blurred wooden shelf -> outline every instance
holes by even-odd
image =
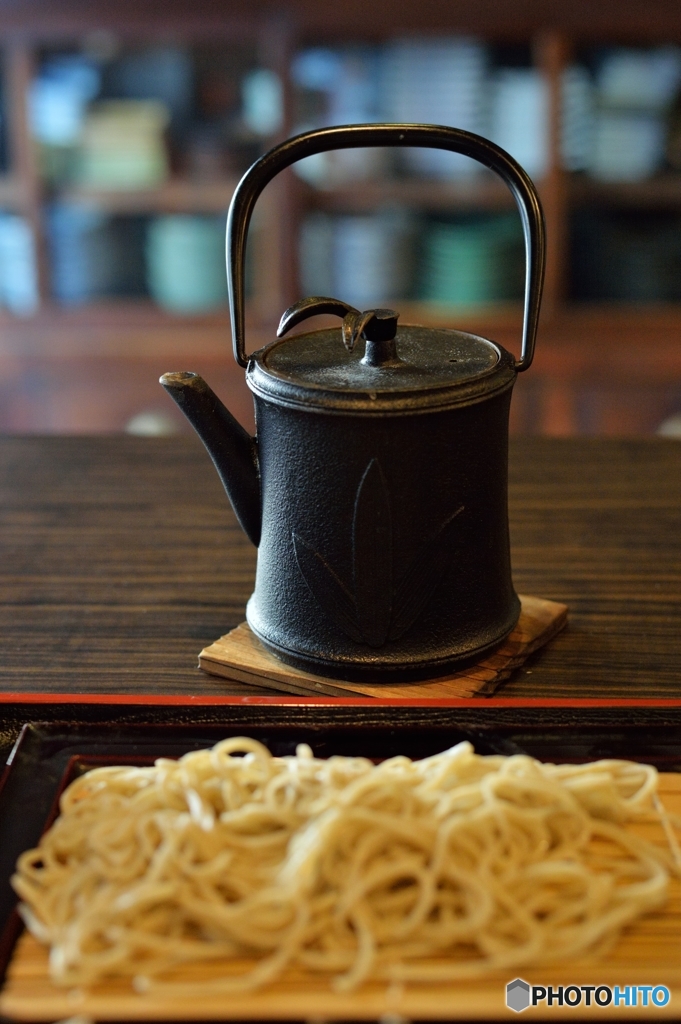
[[[671,303],[647,304],[625,303],[580,303],[574,302],[543,310],[537,339],[536,358],[529,376],[534,379],[544,376],[566,383],[647,385],[665,383],[673,388],[681,378],[681,304]],[[496,304],[476,307],[440,306],[424,303],[398,303],[402,322],[465,330],[496,341],[513,351],[519,350],[522,320],[522,306],[516,303]]]
[[[65,306],[53,301],[45,302],[37,313],[30,316],[15,316],[4,310],[0,311],[0,324],[5,328],[9,325],[19,325],[39,327],[62,324],[67,324],[77,329],[105,323],[123,327],[132,323],[155,325],[160,322],[175,323],[188,327],[209,323],[230,323],[227,305],[210,312],[192,313],[177,313],[163,308],[148,298],[141,298],[99,299],[76,305]]]
[[[122,329],[133,324],[152,327],[164,325],[186,330],[209,326],[229,329],[229,313],[227,305],[209,312],[178,313],[159,306],[149,298],[96,300],[78,305],[65,306],[52,302],[46,303],[32,316],[17,316],[0,308],[0,329],[7,330],[30,331],[64,326],[78,331],[105,325]],[[552,311],[545,307],[542,313],[542,325],[557,322],[573,324],[578,331],[606,328],[608,334],[637,335],[642,331],[662,332],[670,329],[681,330],[681,303],[654,303],[585,301],[562,303]],[[441,326],[486,324],[513,327],[522,323],[523,306],[521,301],[499,302],[466,305],[395,299],[390,300],[399,312],[401,322]],[[253,302],[247,302],[246,310],[247,322],[254,328],[271,326],[258,314]],[[328,322],[338,325],[337,318]]]
[[[662,336],[666,331],[681,332],[681,303],[665,302],[654,303],[590,301],[573,301],[559,304],[552,309],[546,307],[542,310],[540,330],[559,325],[574,328],[575,335],[596,343],[600,337],[624,339],[650,333]],[[474,306],[395,300],[402,323],[420,323],[435,327],[454,326],[470,330],[475,325],[486,324],[503,328],[521,326],[523,307],[521,302],[504,302],[484,304]]]
[[[73,186],[60,190],[55,197],[64,202],[88,206],[114,214],[193,213],[226,213],[238,180],[237,178],[203,182],[180,178],[174,178],[157,187],[141,189],[102,189],[83,186]]]
[[[177,316],[146,302],[98,302],[77,308],[46,307],[33,317],[21,318],[0,314],[0,430],[85,432],[120,429],[138,412],[148,410],[170,415],[179,431],[190,429],[157,385],[161,372],[188,369],[202,373],[242,423],[253,429],[253,404],[243,371],[233,359],[228,314],[222,310],[203,315]],[[681,373],[681,305],[592,304],[563,304],[542,316],[534,365],[517,383],[510,422],[514,432],[566,435],[577,433],[652,433],[665,417],[678,410]],[[515,353],[519,351],[522,308],[516,303],[470,308],[397,302],[403,321],[463,329],[493,339]],[[248,352],[274,341],[275,325],[259,318],[251,306],[247,327]]]
[[[464,210],[504,210],[514,208],[514,200],[506,186],[490,174],[469,180],[446,182],[413,178],[358,181],[327,188],[306,187],[304,196],[309,206],[331,212],[341,213],[346,212],[358,213],[373,212],[382,207],[397,206],[421,209],[425,211],[440,212]]]
[[[413,178],[360,181],[324,188],[305,187],[305,198],[310,206],[332,212],[370,212],[388,205],[396,205],[436,212],[476,209],[494,211],[516,208],[507,186],[490,174],[466,181],[438,181]],[[581,174],[565,176],[569,203],[574,206],[607,205],[645,209],[681,209],[681,172],[667,172],[642,181],[632,182],[613,182],[601,181]],[[539,192],[545,192],[546,182],[537,181]]]
[[[570,176],[568,189],[571,206],[595,205],[650,210],[681,209],[681,172],[668,172],[640,182],[608,182],[600,181],[580,175]]]
[[[369,6],[362,0],[346,0],[345,4],[306,0],[294,0],[286,7],[294,16],[304,37],[328,42],[383,38],[387,34],[461,33],[487,35],[503,41],[521,42],[538,29],[560,30],[580,40],[613,39],[631,45],[653,44],[681,37],[681,8],[672,0],[662,0],[648,5],[630,0],[573,0],[568,4],[555,0],[524,0],[519,5],[498,2],[481,4],[478,0],[458,0],[456,5],[443,4],[440,0],[422,0],[418,4],[404,0],[378,0]],[[5,3],[0,6],[0,32],[56,42],[81,38],[88,32],[107,30],[125,39],[156,39],[163,34],[209,41],[239,36],[248,39],[253,17],[263,17],[274,8],[267,0],[233,0],[229,4],[216,0],[166,0],[162,6],[155,0],[118,0],[115,4],[89,0],[33,0],[29,3]]]
[[[252,44],[254,20],[266,25],[272,16],[269,6],[254,2],[225,5],[214,0],[166,0],[161,7],[155,0],[117,0],[114,4],[96,0],[39,0],[14,8],[0,5],[0,31],[5,37],[38,46],[46,44],[56,46],[70,45],[92,34],[105,32],[127,43],[157,42],[159,38],[184,39],[203,44],[229,43]]]
[[[9,174],[0,175],[0,208],[14,212],[22,212],[25,208],[27,204],[27,200],[26,191],[20,180]]]
[[[72,308],[47,303],[34,316],[18,317],[0,309],[0,356],[63,358],[121,355],[126,358],[154,358],[159,352],[194,351],[231,358],[231,332],[227,306],[210,313],[177,314],[159,307],[150,300],[96,301]],[[560,358],[568,361],[580,354],[575,363],[577,374],[585,356],[621,371],[624,353],[636,352],[641,375],[661,358],[681,372],[681,303],[642,304],[630,303],[574,302],[543,310],[537,352],[549,344]],[[522,322],[522,302],[493,303],[471,306],[392,300],[400,315],[400,322],[470,331],[512,346],[519,341]],[[247,306],[247,344],[251,351],[275,339],[276,324],[261,317],[252,303]],[[337,325],[337,319],[329,319],[329,325]]]
[[[406,324],[416,324],[437,328],[451,328],[483,334],[497,330],[519,330],[522,323],[522,304],[518,302],[503,302],[474,305],[465,305],[410,301],[393,300],[393,304],[400,314],[400,322]]]
[[[49,200],[57,199],[115,215],[226,214],[237,178],[202,182],[177,175],[156,188],[129,190],[69,186],[50,194],[42,180],[39,156],[31,134],[27,96],[44,48],[78,49],[91,33],[109,34],[126,47],[168,42],[248,47],[254,62],[277,73],[285,84],[283,138],[298,124],[289,72],[296,47],[354,42],[378,43],[409,33],[476,34],[492,43],[523,42],[548,85],[549,146],[546,177],[538,183],[547,223],[548,254],[544,303],[534,368],[518,382],[512,412],[516,431],[553,433],[652,431],[681,404],[681,304],[569,303],[571,214],[575,209],[681,211],[681,173],[666,173],[641,183],[607,183],[564,172],[561,162],[562,75],[584,45],[618,42],[633,45],[681,40],[681,6],[666,0],[654,14],[633,2],[559,5],[556,0],[532,0],[521,7],[465,0],[454,6],[428,0],[424,4],[335,4],[296,0],[281,14],[263,1],[167,0],[162,12],[157,0],[122,0],[117,4],[71,0],[37,0],[29,4],[0,5],[9,172],[0,178],[0,209],[20,211],[30,224],[36,247],[41,311],[22,319],[0,310],[0,429],[82,430],[119,429],[140,409],[153,409],[165,401],[157,382],[159,373],[172,368],[193,368],[233,394],[244,423],[252,413],[251,397],[232,355],[227,309],[203,315],[176,315],[147,301],[105,301],[65,310],[51,302],[51,250],[45,219]],[[512,211],[515,202],[503,183],[487,170],[472,179],[455,181],[389,178],[314,188],[288,173],[262,195],[253,242],[253,300],[249,305],[247,345],[250,352],[273,340],[277,317],[301,294],[297,276],[297,229],[307,210],[362,214],[399,207],[441,217],[459,213]],[[468,307],[397,301],[402,322],[455,327],[488,337],[518,352],[523,309],[518,302]]]
[[[46,302],[34,316],[22,317],[14,316],[5,310],[0,310],[0,358],[60,360],[121,357],[140,361],[179,354],[210,358],[221,357],[232,361],[230,320],[227,306],[210,313],[177,314],[161,308],[149,300],[128,300],[122,299],[93,302],[73,307],[65,307]],[[252,304],[248,304],[246,311],[249,351],[258,348],[275,337],[271,325],[263,324]]]

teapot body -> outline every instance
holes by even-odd
[[[456,664],[479,656],[500,642],[513,629],[519,615],[519,601],[512,585],[507,507],[507,467],[509,406],[515,374],[507,363],[497,387],[441,407],[377,411],[368,414],[272,401],[254,391],[260,468],[262,524],[254,592],[247,605],[247,623],[264,645],[285,662],[314,673],[357,680],[413,679],[442,674]]]
[[[545,265],[545,230],[539,195],[524,170],[493,141],[444,125],[373,124],[335,126],[302,133],[275,146],[248,170],[234,192],[227,222],[227,272],[234,355],[255,395],[257,438],[250,438],[199,375],[186,371],[164,374],[161,383],[198,431],[224,484],[240,524],[258,549],[255,590],[247,606],[247,619],[256,637],[283,661],[320,675],[373,681],[433,677],[485,653],[507,636],[521,609],[512,585],[507,507],[508,415],[513,382],[533,361]],[[298,160],[332,150],[369,146],[428,147],[470,156],[499,175],[514,196],[522,223],[526,257],[525,294],[519,359],[487,339],[454,330],[398,325],[399,313],[389,309],[358,310],[337,297],[313,296],[300,300],[283,313],[277,334],[281,340],[248,357],[245,333],[245,256],[247,232],[258,196],[275,176]],[[341,329],[283,336],[305,319],[323,313],[342,317]]]

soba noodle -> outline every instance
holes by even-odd
[[[368,978],[414,982],[448,981],[596,952],[613,943],[626,924],[664,903],[675,856],[645,842],[622,827],[630,820],[656,817],[656,769],[623,761],[602,761],[581,766],[543,764],[527,756],[477,756],[468,742],[418,762],[399,756],[376,765],[362,758],[315,759],[309,747],[300,745],[295,756],[276,758],[253,739],[233,738],[175,761],[160,758],[152,768],[108,767],[93,770],[70,785],[61,798],[60,816],[35,849],[22,854],[13,881],[28,928],[50,948],[50,976],[60,985],[87,987],[108,976],[128,976],[139,991],[206,992],[207,982],[167,980],[184,965],[231,960],[233,967],[208,986],[224,992],[256,988],[276,978],[289,966],[328,974],[335,988],[347,991]]]

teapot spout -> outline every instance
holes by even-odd
[[[240,524],[254,545],[259,545],[261,530],[261,497],[257,441],[246,432],[202,378],[196,373],[184,371],[164,373],[159,382],[182,410],[201,438],[216,468]]]

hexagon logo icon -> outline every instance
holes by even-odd
[[[506,1006],[516,1012],[521,1012],[529,1007],[530,1003],[530,988],[529,984],[520,978],[517,978],[506,985]]]

